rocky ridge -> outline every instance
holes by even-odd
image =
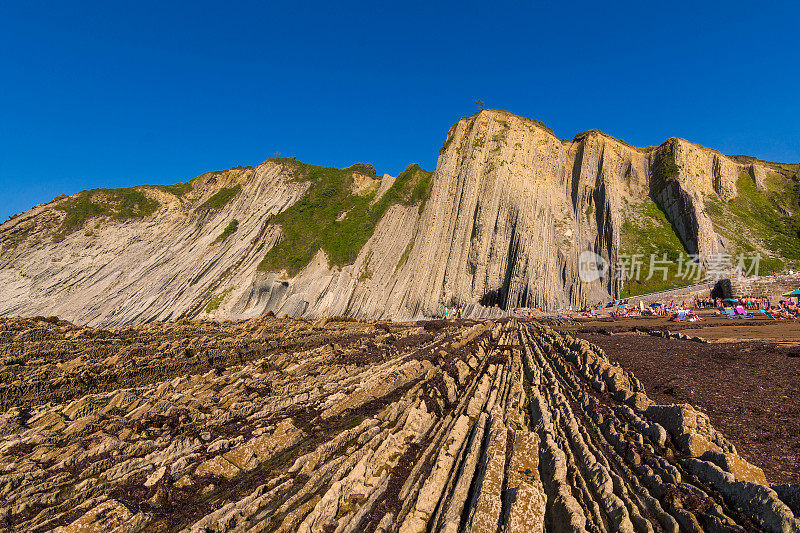
[[[769,487],[762,471],[739,457],[734,446],[713,428],[704,414],[689,405],[653,405],[637,378],[610,361],[602,349],[541,324],[512,321],[406,324],[260,318],[240,322],[155,324],[140,329],[95,330],[48,319],[0,320],[2,371],[17,376],[17,388],[4,390],[5,409],[0,422],[0,519],[13,531],[533,531],[799,531],[796,487]],[[134,387],[109,378],[148,361],[171,361],[160,355],[178,349],[190,362],[177,373],[168,364],[144,373]],[[59,396],[38,386],[46,372],[96,385],[98,392]],[[131,343],[132,349],[110,362],[104,351],[118,343]],[[208,369],[210,353],[227,362]],[[285,342],[282,349],[271,351],[270,345]]]
[[[383,206],[381,199],[394,192],[395,176],[377,177],[367,164],[336,171],[350,196],[322,187],[306,166],[289,159],[268,160],[257,167],[207,173],[186,184],[82,193],[35,208],[0,225],[0,316],[56,315],[80,324],[110,326],[184,318],[248,319],[272,311],[278,315],[408,319],[441,316],[446,306],[462,306],[469,317],[495,317],[516,306],[558,309],[619,295],[623,281],[613,267],[598,280],[582,280],[579,274],[580,253],[589,250],[613,266],[622,253],[694,254],[705,263],[715,254],[759,251],[773,262],[800,260],[795,224],[800,212],[797,165],[781,165],[740,157],[730,157],[681,139],[670,139],[658,147],[636,148],[593,129],[566,142],[536,121],[489,109],[459,121],[449,131],[429,186]],[[310,222],[322,211],[335,215],[318,233],[360,243],[356,250],[342,252],[340,243],[295,242],[280,217],[301,203]],[[293,268],[270,268],[269,251],[283,245],[312,251]],[[324,204],[328,194],[363,209]],[[753,222],[753,212],[769,214]],[[653,242],[656,232],[665,240]],[[357,210],[365,222],[355,221]]]

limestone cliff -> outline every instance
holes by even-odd
[[[449,131],[432,178],[416,166],[397,177],[376,175],[368,164],[340,170],[304,165],[290,159],[268,160],[261,165],[205,174],[186,184],[89,191],[38,206],[0,225],[0,315],[55,315],[80,323],[105,326],[184,317],[244,318],[273,313],[315,317],[333,315],[403,319],[439,316],[446,306],[461,306],[472,316],[491,316],[520,305],[550,310],[619,296],[623,282],[613,267],[622,253],[689,253],[706,262],[711,254],[760,251],[776,264],[800,258],[795,219],[798,212],[797,165],[774,164],[743,157],[730,157],[681,139],[670,139],[658,147],[636,148],[596,130],[580,134],[570,141],[560,140],[542,123],[491,109],[460,120]],[[577,269],[582,252],[594,252],[610,265],[600,279],[582,280]],[[755,209],[763,215],[751,220],[746,213]]]

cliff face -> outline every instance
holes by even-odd
[[[279,229],[268,224],[270,216],[298,200],[304,192],[302,184],[289,181],[278,165],[266,163],[253,170],[231,171],[198,177],[191,193],[182,198],[154,188],[143,188],[144,194],[159,201],[160,207],[150,216],[120,220],[93,219],[83,228],[68,235],[58,243],[48,235],[64,216],[50,204],[37,207],[3,224],[1,233],[8,243],[9,236],[33,226],[29,236],[12,248],[4,247],[0,261],[0,284],[5,288],[0,297],[0,313],[7,315],[57,315],[79,323],[115,325],[153,320],[166,320],[200,314],[222,283],[237,285],[251,282],[256,265],[279,237]],[[214,191],[243,183],[241,191],[221,209],[197,208],[212,196]],[[237,232],[222,242],[214,242],[233,218],[239,222]]]
[[[552,310],[619,295],[622,281],[614,268],[621,254],[646,243],[652,221],[643,215],[649,205],[673,240],[669,251],[697,254],[702,262],[716,253],[759,250],[776,258],[793,259],[792,223],[787,222],[779,242],[761,232],[743,234],[735,225],[738,202],[764,199],[781,213],[780,223],[794,220],[796,202],[785,200],[795,166],[770,164],[745,158],[732,158],[680,139],[671,139],[656,148],[635,148],[595,130],[580,134],[572,141],[561,141],[540,123],[493,109],[461,120],[450,129],[431,180],[422,170],[378,178],[362,167],[341,170],[304,166],[290,160],[270,160],[258,166],[206,174],[181,187],[142,186],[125,192],[92,191],[39,206],[0,225],[0,315],[55,315],[80,323],[103,326],[188,317],[244,318],[269,312],[313,317],[333,315],[403,319],[437,316],[448,306],[462,306],[472,316],[490,316],[520,305]],[[609,266],[600,279],[580,279],[579,261],[586,250],[601,256]],[[294,227],[307,216],[312,231]]]
[[[737,196],[740,174],[745,173],[764,189],[766,174],[777,175],[775,169],[761,162],[740,163],[715,151],[678,139],[671,139],[657,148],[635,148],[595,130],[578,136],[571,142],[561,141],[540,123],[502,112],[488,111],[462,120],[451,129],[435,170],[433,195],[421,221],[422,232],[410,260],[415,282],[405,297],[412,314],[435,314],[439,303],[465,305],[474,302],[505,307],[529,306],[549,309],[602,300],[619,294],[622,280],[615,270],[621,249],[645,254],[662,250],[636,246],[635,235],[626,234],[626,224],[639,217],[642,205],[655,204],[666,218],[676,246],[668,252],[696,254],[702,264],[714,254],[739,251],[717,234],[705,207],[707,195],[723,201]],[[581,256],[587,250],[602,257],[609,269],[596,281],[582,280],[578,273]]]

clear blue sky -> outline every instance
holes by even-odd
[[[0,221],[60,194],[90,188],[184,181],[206,171],[260,162],[278,152],[311,163],[343,167],[357,161],[372,162],[379,172],[397,173],[414,161],[431,170],[449,126],[476,109],[475,100],[545,122],[562,138],[596,127],[636,145],[656,145],[675,135],[733,154],[745,153],[768,160],[800,161],[800,18],[796,4],[728,1],[716,4],[699,2],[451,2],[152,2],[0,1]]]

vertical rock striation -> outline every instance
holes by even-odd
[[[430,188],[407,203],[393,201],[370,229],[371,233],[352,263],[337,267],[322,249],[298,273],[260,271],[257,267],[269,250],[287,236],[273,218],[306,196],[310,186],[286,160],[270,160],[253,169],[233,169],[197,177],[184,195],[145,185],[137,189],[159,205],[155,211],[135,218],[91,217],[81,229],[54,239],[66,216],[57,200],[17,216],[0,226],[0,315],[56,315],[84,324],[109,326],[186,317],[247,318],[268,313],[315,317],[345,315],[354,317],[407,319],[442,315],[446,307],[460,306],[469,317],[492,317],[520,305],[552,310],[618,296],[623,282],[614,267],[626,245],[625,223],[635,219],[645,202],[660,208],[685,251],[706,263],[713,254],[733,250],[730,239],[723,238],[707,213],[706,202],[736,199],[743,175],[760,191],[767,187],[776,166],[742,157],[731,158],[681,139],[670,139],[658,147],[636,148],[596,130],[579,134],[571,141],[560,140],[539,122],[496,110],[487,110],[462,119],[451,128],[441,150]],[[352,195],[371,195],[370,207],[391,190],[396,178],[366,176],[362,167],[352,167]],[[597,280],[580,277],[581,254],[588,251],[603,259],[607,268]],[[222,192],[231,197],[220,204]]]

